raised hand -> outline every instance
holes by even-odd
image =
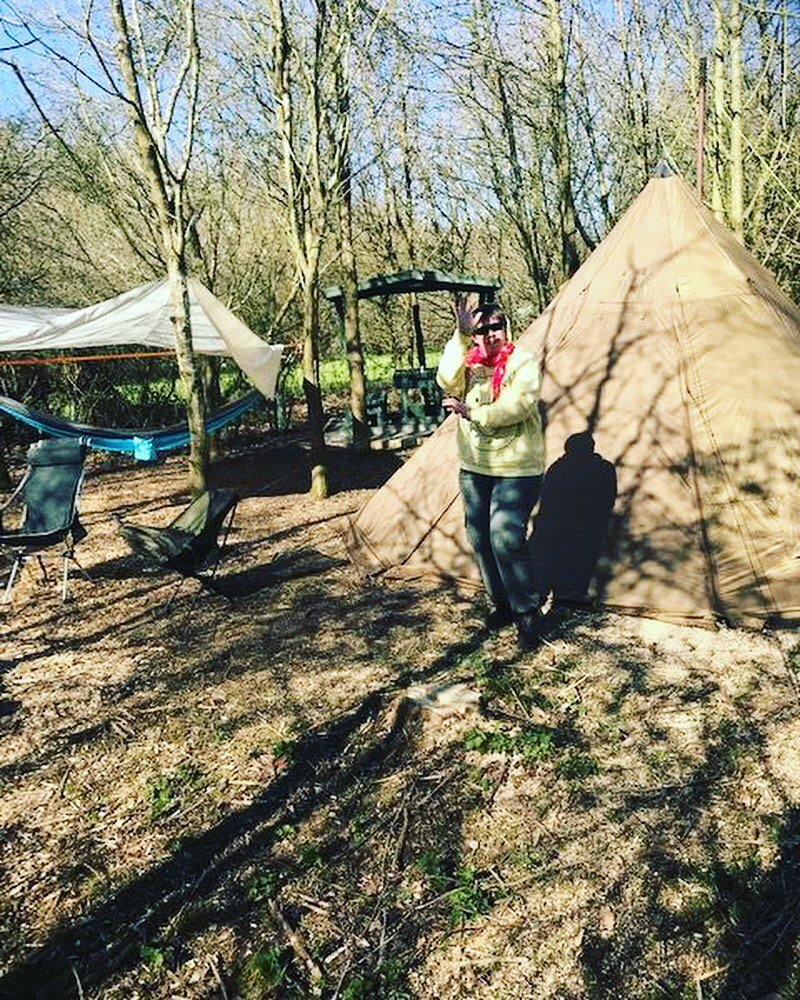
[[[477,304],[477,297],[475,293],[455,293],[452,305],[452,309],[457,325],[459,332],[464,336],[470,336],[474,325],[473,311]]]

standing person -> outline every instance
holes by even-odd
[[[465,511],[466,527],[485,589],[494,605],[485,622],[491,630],[516,622],[519,648],[523,651],[535,647],[541,632],[541,595],[537,586],[532,555],[526,543],[530,516],[541,490],[544,467],[544,447],[538,405],[540,379],[537,359],[510,341],[507,318],[497,304],[489,303],[470,309],[464,297],[457,297],[454,309],[458,326],[444,349],[436,377],[447,397],[442,401],[445,409],[458,415],[457,441],[460,464],[460,485]]]

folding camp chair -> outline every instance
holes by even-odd
[[[193,577],[208,589],[213,590],[213,582],[234,518],[239,497],[236,493],[221,489],[202,492],[170,524],[163,528],[120,522],[120,532],[135,553],[153,561],[162,568],[174,570],[184,578]],[[201,575],[201,570],[209,564],[213,566],[210,577]],[[224,524],[225,529],[221,545],[216,540]]]
[[[78,506],[83,474],[86,447],[79,439],[38,441],[29,448],[27,458],[28,467],[25,477],[0,511],[0,545],[11,549],[14,559],[4,594],[4,603],[11,599],[11,591],[20,568],[28,556],[35,553],[46,579],[47,574],[40,554],[42,550],[64,542],[61,599],[66,602],[69,562],[74,562],[85,576],[87,575],[74,556],[74,545],[87,535],[78,518]],[[3,528],[2,516],[16,501],[25,505],[20,527],[14,529]]]

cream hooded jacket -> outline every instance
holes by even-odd
[[[447,395],[462,399],[467,404],[469,419],[458,417],[457,441],[461,468],[468,471],[500,477],[529,476],[542,474],[544,470],[544,445],[538,406],[540,383],[539,365],[534,357],[519,347],[510,355],[497,398],[492,400],[491,382],[492,368],[487,366],[465,366],[465,358],[472,341],[457,330],[445,346],[437,371],[437,382]]]

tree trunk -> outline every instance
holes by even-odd
[[[344,319],[345,341],[349,372],[349,402],[352,419],[353,445],[357,451],[367,451],[369,440],[366,407],[366,387],[363,351],[360,334],[360,325],[359,304],[356,296],[357,275],[353,258],[353,269],[347,268],[349,275],[343,284],[344,302]]]
[[[269,8],[273,32],[271,73],[275,99],[275,122],[280,141],[288,214],[290,244],[302,295],[303,358],[302,366],[311,452],[311,479],[309,495],[315,498],[328,497],[328,485],[321,390],[318,372],[318,346],[319,330],[318,289],[319,260],[324,233],[326,209],[326,189],[321,176],[320,147],[322,123],[322,97],[319,80],[322,37],[326,24],[324,6],[317,6],[314,27],[315,48],[313,64],[302,74],[305,91],[305,123],[309,132],[301,152],[292,145],[297,135],[297,112],[293,98],[293,61],[298,55],[293,49],[283,0],[270,0]]]
[[[531,202],[531,193],[525,181],[520,163],[513,111],[504,82],[502,70],[498,68],[495,78],[508,165],[511,182],[507,184],[493,157],[493,173],[497,195],[511,218],[517,232],[529,275],[535,287],[539,309],[543,309],[549,297],[549,270],[542,267],[542,256],[535,213]],[[493,136],[484,130],[488,143],[492,144]]]
[[[205,408],[207,412],[213,412],[222,406],[223,400],[220,381],[221,367],[221,359],[217,357],[205,357],[200,360],[200,368],[203,388]],[[219,434],[215,435],[208,435],[208,442],[209,460],[214,461],[219,455]]]
[[[318,337],[319,315],[316,282],[308,281],[303,288],[303,356],[302,363],[304,392],[307,408],[311,458],[311,478],[309,494],[312,498],[323,499],[329,495],[328,474],[326,460],[326,449],[324,437],[324,416],[318,370]]]
[[[714,45],[712,75],[713,104],[714,112],[711,120],[712,132],[711,195],[711,207],[719,221],[724,222],[724,167],[726,160],[723,150],[725,103],[725,46],[724,23],[720,6],[720,0],[713,0]]]
[[[205,426],[205,397],[202,371],[195,358],[192,342],[188,287],[185,263],[176,255],[172,255],[167,264],[171,304],[171,318],[175,340],[177,362],[183,388],[190,436],[189,469],[189,485],[193,494],[197,495],[206,489],[209,458],[209,441]]]
[[[599,149],[587,84],[585,70],[586,55],[580,37],[576,30],[575,39],[578,49],[578,59],[576,75],[577,85],[577,95],[580,99],[579,110],[583,123],[595,172],[598,182],[598,193],[599,205],[602,212],[603,231],[607,231],[611,228],[613,221],[610,198],[611,194],[605,168],[605,158]],[[596,245],[596,241],[592,241],[591,250]]]
[[[742,117],[743,113],[742,21],[739,0],[730,0],[729,18],[730,92],[730,152],[729,156],[730,178],[730,192],[729,219],[731,228],[740,241],[744,242],[744,186]]]
[[[564,55],[564,42],[561,21],[560,0],[548,0],[548,40],[551,104],[552,155],[554,160],[559,196],[559,207],[562,267],[566,277],[571,277],[581,264],[578,252],[574,202],[571,181],[571,160],[567,121],[566,98],[566,65]]]
[[[185,172],[171,175],[163,169],[164,155],[160,154],[153,137],[154,122],[149,122],[142,99],[130,32],[123,0],[111,0],[111,14],[117,34],[115,49],[125,91],[128,116],[132,126],[142,175],[148,190],[153,211],[157,219],[170,290],[171,314],[178,367],[184,391],[190,439],[189,470],[189,484],[193,493],[201,493],[206,487],[208,464],[208,440],[205,428],[205,407],[202,378],[193,351],[185,253],[185,233],[183,203]],[[144,82],[153,86],[154,81],[150,79]]]
[[[341,154],[341,187],[339,211],[341,252],[344,277],[342,288],[344,299],[344,332],[349,374],[349,403],[352,420],[352,445],[358,451],[367,451],[369,443],[369,431],[367,423],[364,359],[360,330],[360,313],[357,295],[358,281],[358,270],[353,239],[352,180],[350,149],[350,119],[349,81],[340,74],[336,77],[339,93],[339,111],[344,120],[344,124]]]

